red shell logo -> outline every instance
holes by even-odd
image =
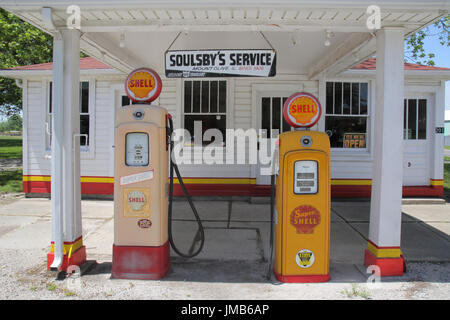
[[[304,92],[300,92],[292,95],[286,100],[283,106],[283,114],[284,118],[288,124],[296,128],[301,127],[306,127],[306,128],[314,126],[318,121],[321,116],[322,109],[318,99],[314,96],[308,93]]]
[[[161,79],[157,73],[153,70],[149,68],[140,68],[131,72],[128,76],[125,83],[125,91],[127,95],[132,101],[139,102],[144,102],[149,103],[157,99],[161,92],[162,88],[162,83]]]
[[[320,212],[314,207],[310,205],[302,205],[295,208],[292,212],[290,216],[290,222],[296,229],[298,234],[309,234],[313,233],[314,228],[319,224],[321,219]]]

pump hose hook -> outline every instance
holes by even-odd
[[[180,256],[184,258],[192,258],[198,255],[202,250],[204,245],[205,239],[204,230],[202,222],[190,196],[185,186],[177,164],[173,160],[172,156],[173,146],[172,134],[173,132],[173,121],[170,115],[168,115],[168,125],[167,132],[170,149],[169,151],[170,167],[169,193],[168,216],[168,231],[169,241],[174,251]],[[180,251],[176,246],[173,239],[172,232],[172,213],[173,191],[173,174],[174,170],[175,170],[179,183],[187,199],[196,219],[199,228],[195,237],[194,238],[189,254],[185,254]],[[191,253],[197,241],[200,241],[200,244],[198,248],[195,252]]]

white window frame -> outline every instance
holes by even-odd
[[[233,110],[234,106],[234,82],[232,79],[220,78],[200,78],[196,79],[181,79],[180,87],[180,96],[181,102],[179,111],[181,128],[185,129],[185,118],[184,105],[185,81],[226,81],[226,111],[221,113],[222,112],[212,113],[201,113],[203,112],[195,113],[189,113],[186,115],[202,115],[221,114],[226,116],[225,129],[234,128]],[[186,144],[184,147],[189,148],[194,147]],[[226,146],[223,146],[223,151],[225,154]],[[224,135],[224,142],[226,137]]]
[[[367,115],[341,115],[344,116],[367,116],[366,127],[366,148],[331,148],[331,156],[332,160],[338,160],[347,161],[350,159],[353,161],[373,161],[373,156],[372,152],[373,148],[373,139],[374,115],[373,110],[375,95],[375,81],[367,78],[327,78],[323,80],[325,81],[324,90],[326,90],[326,82],[368,83]],[[327,113],[326,112],[326,91],[324,94],[324,102],[322,106],[323,110],[323,129],[325,132],[325,125]],[[340,114],[335,116],[341,116]]]
[[[89,146],[80,146],[80,159],[95,159],[95,120],[96,82],[94,78],[80,78],[80,82],[89,82],[89,101],[88,99],[89,109]],[[43,134],[43,138],[44,158],[49,159],[51,158],[51,148],[49,145],[49,138],[48,133],[49,127],[48,122],[50,117],[48,113],[49,109],[50,98],[50,83],[52,82],[52,78],[47,78],[42,80],[43,96],[42,103],[43,115],[42,119],[44,126]],[[84,114],[80,110],[80,115]]]

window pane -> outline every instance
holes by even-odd
[[[341,114],[342,112],[342,83],[334,83],[334,98],[335,96],[334,103],[334,113],[337,114]]]
[[[368,84],[366,83],[360,83],[360,114],[367,114],[368,98]]]
[[[201,102],[201,112],[204,113],[208,113],[209,111],[209,81],[202,81],[202,86],[201,95],[202,93]]]
[[[121,106],[124,107],[122,106],[126,106],[130,105],[130,100],[128,96],[122,96],[121,100],[122,98],[122,101]]]
[[[350,117],[330,116],[326,116],[325,123],[325,131],[330,130],[331,134],[330,139],[330,143],[332,148],[344,148],[344,133],[358,133],[365,134],[367,126],[367,117]]]
[[[333,114],[333,82],[327,82],[326,85],[326,113],[329,114]]]
[[[226,112],[226,81],[219,81],[219,112],[224,113]]]
[[[192,81],[185,81],[184,84],[184,112],[187,113],[191,113],[192,111]]]
[[[404,135],[403,139],[407,139],[407,99],[404,99],[404,116],[403,131]]]
[[[283,121],[282,128],[282,132],[291,131],[291,127],[287,122],[284,117],[283,115],[282,117],[282,123]],[[284,105],[284,104],[288,98],[286,97],[284,97],[283,100],[283,107]]]
[[[417,101],[414,99],[409,99],[408,102],[408,139],[416,139],[417,137],[416,127],[417,123],[417,111],[416,113],[417,105]]]
[[[226,115],[185,115],[185,129],[189,131],[193,143],[194,141],[194,127],[195,121],[201,122],[202,130],[202,137],[206,130],[213,128],[220,130],[222,134],[223,141],[225,141],[226,135]],[[215,141],[203,141],[203,145],[207,145]]]
[[[88,141],[86,141],[86,137],[85,136],[81,136],[80,139],[80,146],[89,145],[89,115],[80,115],[80,134],[87,134],[88,136]]]
[[[343,114],[350,114],[350,98],[351,100],[350,93],[350,83],[344,83],[343,86]]]
[[[262,120],[261,127],[267,134],[267,136],[269,136],[271,127],[270,124],[270,114],[271,116],[270,102],[271,98],[265,97],[263,97],[262,100],[261,110],[262,114]]]
[[[359,114],[359,83],[352,83],[351,98],[352,96],[351,107],[351,113],[356,115]]]
[[[418,102],[418,139],[426,139],[427,116],[427,112],[426,99],[419,99]]]
[[[218,112],[218,81],[211,81],[210,84],[210,112],[213,113]]]
[[[49,85],[49,108],[48,110],[50,111],[48,111],[51,115],[52,111],[52,98],[53,100],[52,93],[52,82],[50,82]]]
[[[139,102],[135,102],[130,100],[128,96],[124,95],[123,97],[122,95],[122,107],[126,106],[139,104]]]
[[[81,82],[80,85],[80,95],[81,113],[89,113],[89,82]]]
[[[278,134],[280,133],[281,119],[281,98],[277,97],[276,98],[272,98],[272,127],[273,131],[271,131],[271,137],[274,138],[278,136],[274,130],[278,130]]]
[[[201,85],[200,81],[193,81],[193,99],[192,112],[197,113],[201,112],[200,111],[200,91]]]

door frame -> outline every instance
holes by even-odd
[[[261,129],[261,99],[266,96],[271,97],[286,96],[288,97],[293,94],[297,92],[302,92],[304,87],[303,83],[291,83],[266,83],[262,84],[260,83],[252,84],[252,128],[256,129],[258,133],[258,139],[259,137],[259,129]],[[266,185],[267,183],[263,183],[262,175],[259,174],[260,170],[259,157],[257,164],[251,164],[251,177],[256,179],[256,185]],[[270,185],[270,178],[269,183]]]
[[[402,182],[403,186],[408,186],[429,185],[430,178],[432,177],[432,158],[431,156],[434,136],[433,131],[434,127],[433,123],[435,108],[435,96],[433,93],[425,92],[405,92],[404,96],[404,100],[413,99],[419,100],[420,99],[427,99],[427,125],[426,140],[424,141],[403,139],[404,146],[408,143],[420,145],[425,144],[425,150],[426,168],[427,176],[425,177],[424,184],[421,184],[405,182],[405,165],[408,160],[405,156],[405,146],[403,149],[403,173]]]

